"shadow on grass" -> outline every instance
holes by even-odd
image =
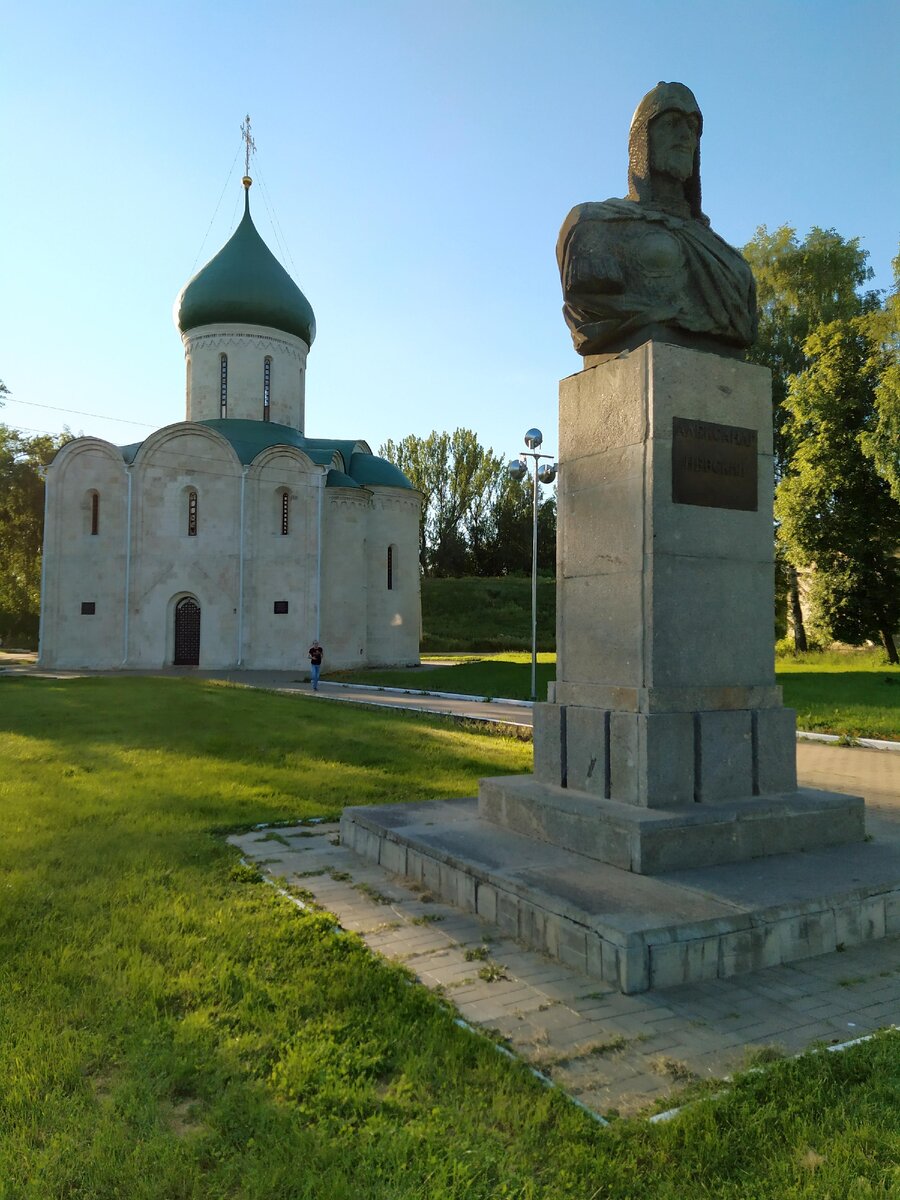
[[[206,807],[218,814],[217,826],[247,820],[247,801],[258,798],[258,820],[274,819],[274,810],[284,815],[320,815],[353,803],[375,803],[470,794],[480,775],[530,770],[530,748],[507,739],[464,732],[442,718],[327,703],[202,681],[160,678],[132,679],[106,678],[60,680],[0,679],[0,731],[34,740],[31,750],[22,748],[71,789],[95,772],[112,771],[126,793],[138,778],[151,795],[163,782],[169,799],[197,800],[196,774],[206,775]],[[286,804],[299,811],[284,813]]]

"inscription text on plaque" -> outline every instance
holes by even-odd
[[[672,440],[672,501],[677,503],[757,512],[757,451],[758,435],[756,430],[691,419],[674,417]]]

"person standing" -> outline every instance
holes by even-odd
[[[311,682],[313,691],[318,691],[320,670],[323,658],[323,649],[318,641],[314,641],[310,647],[308,652],[311,666]]]

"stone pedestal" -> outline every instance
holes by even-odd
[[[584,370],[560,383],[560,468],[558,493],[557,676],[550,702],[534,707],[535,781],[544,786],[547,813],[559,810],[561,788],[595,806],[597,822],[607,831],[628,829],[629,853],[623,857],[619,836],[589,840],[608,849],[590,855],[640,873],[733,861],[787,849],[806,849],[864,837],[862,802],[841,822],[820,796],[796,793],[795,713],[783,707],[774,675],[773,471],[771,394],[768,370],[736,360],[662,343],[652,343]],[[482,786],[480,814],[495,823],[521,827],[523,793],[495,779]],[[668,811],[667,822],[640,818],[628,808]],[[737,822],[751,819],[755,836],[738,835]],[[723,809],[698,821],[697,805]],[[654,850],[642,851],[643,840],[653,836]]]
[[[863,799],[796,787],[795,714],[783,707],[774,675],[773,628],[774,609],[772,419],[768,371],[729,358],[650,341],[629,353],[595,362],[560,385],[560,466],[558,499],[557,676],[548,701],[534,707],[535,775],[482,780],[478,799],[344,811],[341,836],[348,845],[545,951],[629,992],[734,974],[818,954],[900,928],[900,846],[866,845]]]

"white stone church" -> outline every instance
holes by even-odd
[[[421,496],[397,467],[374,455],[366,442],[305,437],[306,358],[315,336],[315,316],[306,298],[262,240],[249,216],[249,178],[245,178],[245,215],[227,245],[183,288],[175,307],[186,356],[186,420],[158,430],[140,443],[119,447],[96,437],[80,437],[63,447],[48,470],[39,662],[49,667],[152,668],[175,665],[238,669],[307,669],[307,648],[315,638],[325,647],[325,668],[418,663],[420,627],[418,536]]]

